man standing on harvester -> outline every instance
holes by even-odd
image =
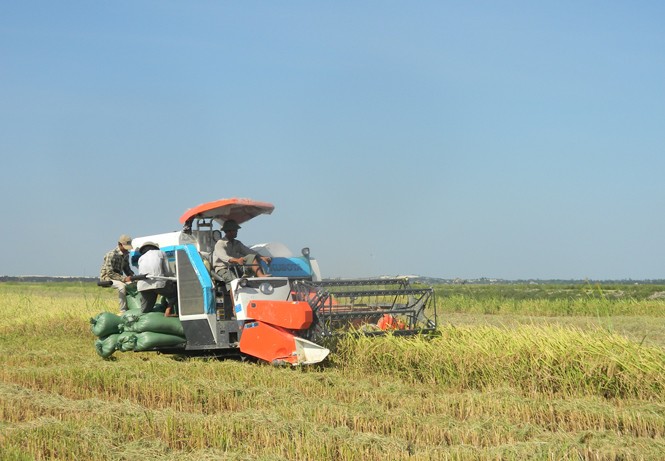
[[[236,239],[237,235],[237,231],[241,228],[235,220],[228,220],[224,222],[221,230],[225,232],[225,237],[219,240],[215,245],[213,255],[213,266],[214,272],[224,280],[227,290],[231,289],[230,284],[233,280],[242,276],[252,276],[263,277],[267,276],[261,267],[260,260],[270,265],[271,257],[262,256],[257,252],[249,248],[240,241]],[[239,273],[235,272],[239,268]]]
[[[161,251],[158,244],[149,241],[143,243],[139,248],[140,256],[138,260],[139,274],[148,276],[148,279],[142,279],[137,282],[137,288],[141,296],[141,311],[145,313],[153,311],[158,295],[162,295],[166,299],[167,305],[167,315],[171,314],[177,301],[177,289],[174,281],[167,279],[174,276],[168,264],[167,257],[165,253]]]
[[[127,290],[127,284],[131,283],[131,278],[134,274],[129,265],[129,252],[132,248],[132,238],[124,234],[119,237],[117,247],[111,250],[105,254],[103,264],[100,271],[100,281],[112,281],[112,286],[118,290],[119,307],[121,312],[127,311],[127,302],[126,298]]]

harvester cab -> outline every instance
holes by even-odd
[[[212,269],[214,245],[222,236],[221,229],[225,221],[234,220],[238,225],[263,214],[271,214],[275,207],[269,203],[240,198],[233,198],[209,202],[187,210],[179,219],[183,227],[180,231],[135,238],[133,242],[135,249],[147,241],[156,243],[166,254],[177,284],[177,317],[182,326],[183,341],[177,345],[157,346],[151,349],[166,353],[225,356],[238,355],[252,357],[272,363],[299,365],[319,363],[327,357],[330,351],[322,345],[326,338],[349,331],[377,334],[393,331],[398,334],[410,334],[433,330],[436,326],[436,312],[433,308],[433,289],[411,289],[407,279],[337,280],[322,280],[318,265],[307,247],[295,256],[285,245],[277,243],[260,244],[251,247],[261,255],[271,257],[270,265],[263,267],[266,277],[248,277],[241,273],[231,282],[231,291],[227,290],[224,282]],[[135,267],[140,255],[134,249],[129,256]]]

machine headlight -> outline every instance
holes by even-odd
[[[305,248],[302,248],[301,252],[304,257],[309,257],[310,253],[310,249],[307,247],[303,247]]]
[[[273,294],[274,290],[273,286],[269,283],[268,282],[264,282],[259,285],[259,290],[262,294],[266,295],[270,295]]]

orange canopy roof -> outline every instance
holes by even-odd
[[[219,221],[226,221],[230,219],[234,220],[239,223],[245,222],[261,214],[271,214],[274,209],[274,205],[266,202],[262,202],[244,198],[229,198],[205,203],[189,209],[179,218],[180,222],[184,224],[187,221],[193,218],[210,218]]]

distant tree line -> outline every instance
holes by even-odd
[[[604,280],[582,279],[518,279],[510,280],[481,277],[483,278],[466,279],[458,278],[452,279],[425,277],[411,277],[412,282],[432,285],[447,284],[459,285],[470,284],[484,285],[501,284],[554,284],[561,285],[596,284],[610,284],[621,285],[642,284],[665,285],[665,279],[645,279],[641,280],[627,279],[612,279]]]
[[[0,276],[0,282],[33,282],[31,283],[40,282],[95,282],[99,279],[95,277],[87,277],[65,276],[58,277],[52,276]]]

